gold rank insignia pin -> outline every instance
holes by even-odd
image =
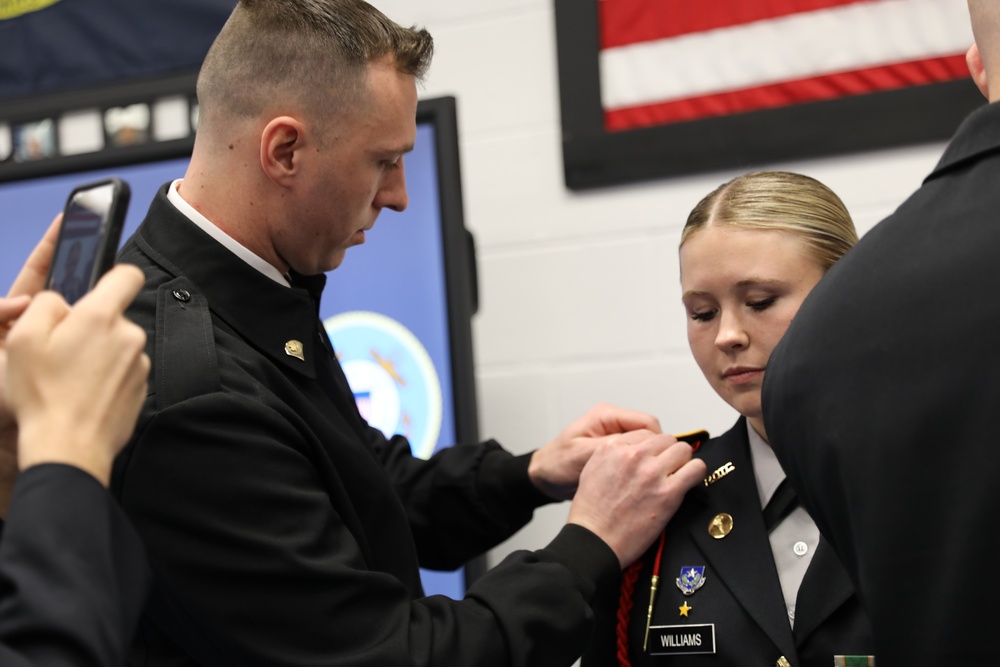
[[[732,516],[727,513],[721,513],[714,516],[708,527],[708,532],[714,539],[721,539],[725,537],[732,531],[734,524]]]
[[[683,606],[678,607],[679,611],[679,615],[683,617],[688,617],[689,613],[692,609],[685,600],[682,605]]]
[[[290,340],[285,343],[284,351],[287,356],[294,357],[302,361],[305,361],[303,344],[297,340]]]
[[[727,462],[704,479],[704,484],[706,487],[718,481],[724,477],[735,471],[735,467],[732,462]]]

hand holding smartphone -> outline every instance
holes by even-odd
[[[130,197],[128,184],[116,177],[81,185],[73,189],[66,202],[62,222],[45,288],[59,292],[71,306],[95,285],[100,278],[113,264],[119,243]]]

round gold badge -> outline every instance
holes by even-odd
[[[708,531],[711,536],[716,539],[721,539],[727,536],[732,530],[734,525],[732,516],[726,513],[719,513],[711,521],[708,527]]]

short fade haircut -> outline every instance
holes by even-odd
[[[254,118],[269,106],[285,101],[326,113],[342,110],[360,100],[367,64],[388,57],[399,71],[423,79],[433,55],[433,41],[427,30],[401,27],[363,0],[240,0],[206,56],[198,79],[197,92],[204,120],[218,112],[229,118]]]

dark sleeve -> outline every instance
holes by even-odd
[[[303,666],[308,665],[455,665],[462,661],[482,667],[547,667],[571,664],[583,649],[592,618],[589,602],[599,588],[613,586],[618,576],[617,558],[600,539],[580,527],[568,526],[545,550],[515,553],[471,587],[465,599],[458,601],[441,596],[417,597],[397,576],[370,566],[357,534],[350,529],[352,507],[310,457],[317,455],[291,420],[254,401],[229,392],[194,398],[157,413],[135,441],[119,491],[151,553],[154,569],[173,599],[183,601],[190,625],[169,628],[158,622],[170,641],[193,653],[207,640],[218,664]]]
[[[142,544],[107,491],[90,475],[69,465],[47,464],[32,467],[18,476],[0,549],[0,664],[6,666],[90,666],[111,667],[125,664],[125,657],[148,589],[148,573]]]
[[[421,566],[432,569],[452,570],[505,540],[530,521],[536,508],[555,501],[539,491],[530,481],[527,470],[531,455],[512,456],[493,440],[473,445],[457,445],[442,450],[426,461],[411,456],[409,443],[400,435],[387,440],[377,429],[371,428],[370,440],[404,505],[413,534]]]

